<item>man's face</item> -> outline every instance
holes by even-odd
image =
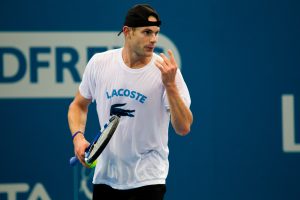
[[[138,56],[151,57],[158,39],[158,34],[160,30],[161,29],[157,26],[146,26],[148,27],[144,27],[130,28],[129,35],[129,39],[128,41],[130,45],[132,51],[134,51]],[[149,16],[149,21],[156,21],[156,19],[157,18]]]

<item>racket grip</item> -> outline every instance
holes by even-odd
[[[69,161],[71,166],[73,167],[74,166],[79,162],[78,158],[75,156],[69,159],[71,160]]]
[[[78,158],[76,156],[72,156],[74,157],[71,157],[69,163],[72,167],[77,166],[75,165],[79,163],[79,162]],[[101,133],[101,131],[99,131],[99,133],[95,136],[94,141],[95,141],[100,137]],[[85,151],[87,153],[91,147],[92,144],[91,143]],[[96,163],[95,161],[94,163],[90,164],[91,167],[94,167]]]

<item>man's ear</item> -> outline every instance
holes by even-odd
[[[123,32],[126,37],[129,33],[130,31],[130,28],[127,26],[123,26]]]

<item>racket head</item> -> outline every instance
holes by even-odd
[[[108,124],[99,137],[99,138],[94,141],[91,145],[87,153],[86,152],[85,161],[88,165],[89,164],[93,163],[99,156],[105,148],[109,142],[113,135],[119,123],[120,119],[120,117],[119,116],[113,115],[110,119]]]

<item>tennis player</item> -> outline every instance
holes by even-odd
[[[121,116],[120,122],[112,138],[98,159],[93,180],[94,187],[93,192],[93,199],[148,200],[163,200],[166,190],[166,180],[169,167],[168,156],[169,152],[168,145],[168,129],[170,121],[176,133],[183,136],[189,133],[193,118],[190,109],[191,100],[187,86],[177,65],[173,54],[170,49],[166,55],[154,53],[160,30],[161,21],[157,12],[150,5],[138,4],[128,10],[122,30],[119,34],[123,33],[125,40],[124,47],[95,54],[87,64],[78,92],[69,108],[68,117],[70,129],[73,135],[74,150],[81,163],[86,166],[84,160],[84,152],[89,144],[84,136],[84,132],[87,119],[88,107],[91,102],[95,101],[97,105],[97,111],[100,125],[103,126],[109,119],[110,115],[116,114]]]

